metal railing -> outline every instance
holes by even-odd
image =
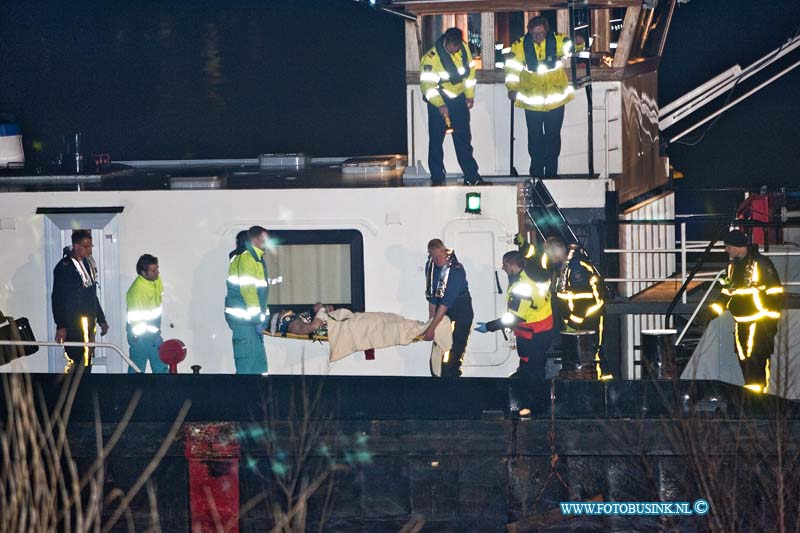
[[[603,171],[599,176],[601,178],[608,178],[611,174],[610,170],[609,155],[610,151],[619,151],[619,146],[617,145],[612,147],[609,143],[609,137],[610,123],[620,121],[620,116],[619,115],[612,117],[609,116],[609,93],[619,93],[619,88],[615,86],[605,90],[603,99],[604,103],[603,107],[592,107],[593,110],[602,112],[604,116],[604,143],[605,165]]]
[[[88,343],[78,342],[34,341],[16,341],[0,340],[0,346],[4,345],[11,346],[34,346],[57,347],[79,347],[102,348],[106,348],[115,352],[138,373],[142,373],[142,370],[115,344],[102,342],[98,343],[92,342]]]
[[[703,277],[700,272],[687,273],[687,257],[689,253],[702,252],[706,255],[710,249],[717,251],[712,244],[696,241],[687,241],[686,232],[687,221],[671,220],[642,220],[620,221],[625,223],[667,225],[679,224],[680,237],[677,241],[678,247],[672,248],[644,249],[640,248],[626,249],[605,249],[604,253],[629,254],[637,253],[656,254],[680,254],[680,277],[674,277],[674,273],[668,276],[658,277],[618,278],[606,278],[605,282],[656,283],[668,281],[680,281],[682,286],[678,293],[684,305],[688,301],[685,288],[694,277]],[[702,273],[707,276],[715,273]],[[697,266],[702,266],[702,260]]]
[[[604,253],[627,254],[680,254],[680,276],[675,277],[674,273],[664,277],[651,277],[605,278],[606,283],[657,283],[671,281],[680,281],[681,287],[667,313],[668,321],[679,297],[683,304],[688,303],[686,289],[692,280],[699,280],[703,282],[714,281],[718,279],[717,271],[699,271],[708,254],[725,252],[725,246],[716,244],[719,241],[691,241],[686,238],[686,221],[678,222],[677,217],[673,220],[641,220],[623,221],[627,223],[665,225],[680,224],[680,238],[675,242],[678,246],[674,248],[659,248],[655,249],[641,248],[613,248],[605,249]],[[702,253],[691,272],[687,272],[687,257],[689,253]],[[787,251],[777,252],[764,251],[760,254],[767,256],[800,256],[800,252],[791,252]],[[763,223],[746,224],[748,221],[736,221],[731,224],[759,226]],[[800,282],[783,282],[783,286],[800,286]],[[701,218],[689,215],[681,218]],[[709,220],[718,220],[717,216]]]
[[[726,269],[721,269],[716,275],[712,282],[709,286],[684,327],[676,340],[675,345],[678,346],[702,308],[711,292],[714,288],[716,283],[723,274],[725,273]]]
[[[725,269],[718,271],[699,271],[709,254],[725,252],[724,245],[717,245],[718,239],[709,242],[705,241],[689,241],[686,237],[686,221],[681,221],[680,226],[680,238],[676,241],[679,247],[671,248],[648,249],[642,248],[616,249],[604,249],[605,253],[628,254],[680,254],[681,269],[679,277],[669,276],[660,277],[606,278],[605,282],[650,283],[656,283],[670,281],[681,281],[681,287],[667,310],[665,318],[668,324],[679,299],[686,305],[687,295],[686,289],[692,280],[698,280],[704,283],[711,282],[693,311],[689,319],[682,329],[676,340],[676,345],[680,344],[713,290],[718,280],[725,273]],[[687,257],[688,253],[701,253],[700,257],[689,273],[687,273]],[[657,224],[655,225],[677,224],[679,220],[664,220],[640,221],[636,220],[624,222]],[[800,252],[792,252],[788,251],[774,252],[764,251],[760,254],[767,256],[800,256]],[[750,221],[741,221],[735,220],[730,224],[759,226],[759,222],[746,224]],[[800,286],[800,282],[784,281],[782,286]],[[720,235],[727,224],[719,229]]]

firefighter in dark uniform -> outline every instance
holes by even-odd
[[[460,377],[462,363],[474,317],[471,298],[464,268],[458,261],[453,250],[448,249],[440,239],[432,239],[428,244],[429,257],[425,269],[426,285],[425,293],[429,306],[429,316],[432,320],[429,326],[423,334],[423,339],[427,341],[433,340],[436,328],[445,315],[453,322],[453,343],[451,349],[443,358],[441,377]]]
[[[514,242],[517,246],[525,261],[525,270],[529,277],[535,281],[540,282],[549,281],[554,282],[554,275],[552,261],[547,251],[547,247],[540,243],[528,243],[521,234],[517,233],[514,238]]]
[[[563,331],[593,331],[595,339],[595,368],[598,379],[607,380],[613,377],[604,354],[605,288],[603,278],[584,250],[576,244],[570,244],[569,249],[560,237],[547,238],[546,249],[556,275],[554,286],[555,300]]]
[[[97,296],[97,275],[96,268],[90,258],[93,247],[91,233],[87,230],[75,230],[72,234],[72,248],[55,267],[52,298],[52,308],[57,330],[56,335],[56,342],[95,342],[96,323],[101,326],[101,335],[105,335],[109,328]],[[83,365],[90,373],[95,349],[87,347],[65,347],[65,355],[66,359],[65,372],[70,372],[77,365]]]
[[[479,322],[475,330],[482,333],[498,331],[505,328],[512,329],[516,338],[517,351],[520,360],[519,369],[515,375],[533,380],[543,380],[545,376],[546,353],[554,337],[553,321],[549,281],[534,281],[525,270],[526,259],[520,251],[510,251],[503,256],[503,269],[508,276],[509,284],[507,295],[507,310],[502,317],[487,323]]]
[[[748,247],[747,236],[739,230],[732,230],[724,239],[725,249],[730,259],[725,278],[721,280],[722,286],[720,298],[710,306],[718,315],[727,310],[731,312],[735,321],[735,344],[746,388],[758,392],[767,392],[770,374],[770,360],[774,347],[774,337],[777,332],[781,296],[783,289],[780,279],[774,266],[768,258],[760,254],[757,249]]]

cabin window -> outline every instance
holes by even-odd
[[[275,246],[265,254],[269,277],[280,281],[270,286],[269,304],[272,313],[286,308],[302,312],[318,301],[358,312],[364,311],[363,238],[358,230],[269,230]]]
[[[422,44],[421,53],[425,53],[434,46],[437,39],[448,29],[452,27],[457,27],[461,29],[472,56],[476,64],[476,69],[481,69],[483,59],[484,43],[482,43],[481,24],[481,13],[471,13],[469,14],[456,14],[426,15],[422,16],[421,32]],[[488,49],[492,55],[489,59],[493,61],[493,49],[491,43]]]
[[[495,13],[495,36],[497,49],[502,50],[509,48],[511,44],[524,34],[526,30],[527,18],[526,13],[521,11],[514,12],[503,12]],[[498,68],[503,68],[499,64]],[[499,58],[501,62],[503,58]]]

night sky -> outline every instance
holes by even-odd
[[[669,150],[672,163],[687,175],[684,185],[695,187],[758,186],[800,186],[800,150],[797,143],[800,130],[800,66],[722,115],[697,146],[672,145]],[[664,53],[659,74],[660,85],[659,104],[664,105],[735,64],[745,67],[785,42],[788,37],[800,30],[800,1],[794,0],[692,0],[689,4],[678,5]],[[796,51],[736,89],[735,98],[800,59],[800,49]],[[668,137],[686,129],[696,121],[692,115],[668,131]],[[721,106],[724,96],[707,107],[713,110]],[[707,125],[694,131],[689,137],[705,132]]]
[[[115,160],[137,159],[253,157],[259,153],[301,151],[317,156],[402,153],[406,150],[403,23],[400,19],[349,0],[149,2],[92,2],[87,0],[26,2],[11,0],[0,6],[0,113],[13,114],[23,127],[29,160],[53,158],[58,151],[62,134],[81,130],[91,151],[110,153]],[[685,185],[793,185],[800,184],[798,139],[800,67],[722,116],[695,147],[676,145],[669,148],[673,164],[688,175]],[[660,102],[662,106],[733,64],[745,66],[776,47],[800,27],[800,1],[694,0],[678,6],[660,69]],[[792,63],[790,57],[754,82],[738,89],[737,95]],[[669,132],[676,133],[694,122],[689,118]],[[43,149],[38,155],[32,151],[32,141],[41,141]]]

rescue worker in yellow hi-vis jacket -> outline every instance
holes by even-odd
[[[159,349],[163,341],[161,329],[163,286],[160,276],[158,259],[150,254],[143,254],[136,263],[137,277],[126,293],[127,315],[127,337],[129,345],[129,354],[132,361],[144,372],[149,361],[152,373],[168,373],[168,366],[159,358]],[[129,367],[128,373],[135,373],[134,367]]]
[[[606,380],[613,378],[604,350],[605,288],[603,278],[584,250],[574,243],[568,247],[561,237],[554,236],[548,237],[544,243],[537,245],[527,242],[522,234],[517,234],[513,240],[527,261],[526,272],[535,279],[546,277],[551,280],[551,289],[554,319],[557,329],[570,332],[581,331],[593,332],[595,348],[595,368],[597,379]]]
[[[758,392],[767,392],[770,375],[770,360],[774,347],[774,337],[777,332],[781,294],[783,289],[780,279],[772,262],[756,250],[748,247],[747,236],[739,230],[733,230],[724,238],[725,248],[730,260],[725,278],[721,279],[722,289],[721,298],[710,306],[718,315],[729,309],[735,321],[735,344],[746,388]]]
[[[475,64],[467,46],[464,42],[461,30],[457,28],[450,28],[436,41],[435,46],[425,53],[421,59],[420,72],[420,87],[423,98],[428,103],[428,121],[429,143],[428,163],[433,185],[445,185],[445,175],[443,144],[446,133],[452,133],[455,150],[458,162],[464,175],[463,179],[465,185],[478,185],[485,184],[478,174],[478,165],[474,158],[471,144],[470,111],[474,104],[476,80],[475,75]]]
[[[520,363],[516,375],[534,380],[543,380],[545,376],[546,353],[554,337],[554,325],[551,304],[550,281],[533,281],[525,271],[525,259],[519,251],[511,251],[504,254],[502,267],[508,276],[509,284],[507,295],[507,310],[502,317],[487,323],[479,322],[475,330],[483,333],[496,331],[506,328],[513,329]]]
[[[227,293],[225,301],[225,318],[232,331],[235,368],[237,374],[263,374],[267,372],[267,362],[263,334],[269,323],[269,310],[267,306],[268,294],[268,279],[263,255],[267,245],[268,237],[267,230],[260,226],[253,226],[248,231],[247,241],[243,250],[232,257],[229,268],[227,282]]]
[[[515,106],[525,110],[528,133],[528,151],[531,158],[530,175],[539,178],[558,176],[558,159],[561,148],[561,129],[564,117],[564,106],[574,98],[574,89],[570,84],[565,72],[563,59],[570,56],[573,42],[566,36],[551,32],[547,18],[538,15],[528,23],[527,33],[512,44],[510,53],[505,60],[505,81],[509,99],[516,102]],[[584,40],[581,36],[576,36],[577,51],[583,48]]]

